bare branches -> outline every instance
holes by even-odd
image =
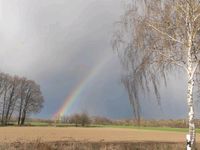
[[[21,78],[17,76],[11,77],[13,76],[7,75],[9,74],[0,73],[0,104],[1,120],[1,124],[3,125],[7,125],[14,113],[17,116],[18,113],[18,124],[23,124],[25,120],[27,114],[34,113],[40,111],[42,107],[44,101],[40,89],[39,85],[37,85],[34,81],[28,80],[25,78]]]
[[[195,75],[199,74],[195,79],[200,78],[200,71],[199,67],[200,57],[200,3],[196,0],[177,0],[175,1],[167,0],[160,2],[160,0],[145,0],[145,6],[137,4],[133,4],[128,7],[121,21],[114,37],[113,47],[117,49],[123,65],[126,72],[123,77],[123,82],[129,94],[129,98],[137,117],[139,118],[139,98],[139,93],[146,91],[153,91],[158,100],[159,98],[159,90],[160,82],[164,81],[166,84],[166,76],[173,72],[182,70],[187,73],[189,72],[192,77]],[[187,61],[189,56],[192,61]]]
[[[168,38],[173,41],[184,45],[184,42],[181,41],[176,39],[170,35],[165,32],[164,32],[160,30],[156,27],[153,25],[149,23],[147,23],[149,27],[151,27],[155,30],[159,32],[159,33],[163,35],[167,38]]]
[[[194,66],[192,72],[191,71],[191,76],[189,80],[193,79],[193,78],[198,66],[199,66],[200,62],[199,60]],[[188,71],[188,73],[189,73],[189,72]]]

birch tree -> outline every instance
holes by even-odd
[[[126,5],[125,13],[117,25],[116,31],[114,35],[113,46],[117,50],[122,61],[122,63],[126,71],[123,76],[122,80],[129,94],[129,97],[134,109],[135,116],[140,119],[139,94],[142,91],[153,91],[157,97],[158,103],[160,99],[159,90],[160,83],[163,82],[167,85],[167,76],[177,71],[178,71],[182,77],[183,75],[187,76],[187,97],[185,101],[188,105],[189,113],[188,112],[189,128],[189,138],[192,146],[195,142],[194,106],[194,87],[200,93],[199,83],[200,79],[200,4],[199,0],[133,0]]]

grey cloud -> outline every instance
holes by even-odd
[[[50,117],[63,103],[65,99],[80,80],[96,65],[108,55],[113,56],[111,62],[105,65],[105,67],[86,88],[82,94],[81,99],[77,100],[77,105],[72,108],[74,112],[87,109],[91,114],[100,114],[115,118],[124,117],[132,117],[132,112],[126,92],[120,82],[120,77],[121,73],[119,61],[113,52],[110,43],[115,21],[119,20],[122,11],[121,0],[30,0],[0,0],[0,57],[1,61],[0,66],[0,70],[8,73],[22,75],[35,80],[40,84],[46,101],[44,109],[37,117]],[[158,117],[163,116],[168,117],[166,114],[173,117],[183,117],[185,112],[185,105],[181,102],[184,98],[181,79],[179,85],[173,84],[174,79],[172,77],[172,84],[169,85],[169,89],[162,89],[163,105],[163,114],[156,105],[153,97],[147,98],[142,98],[143,114],[144,117]],[[180,87],[176,93],[172,91]],[[149,98],[152,102],[147,102]],[[177,107],[179,110],[177,113]]]

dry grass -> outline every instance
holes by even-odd
[[[185,143],[177,143],[149,142],[139,142],[135,143],[131,142],[86,142],[68,141],[43,143],[38,140],[37,141],[29,143],[21,143],[5,144],[0,146],[0,149],[3,150],[178,150],[185,149]],[[200,144],[197,144],[197,149],[200,149]]]
[[[152,131],[132,129],[102,128],[76,128],[70,127],[66,128],[44,127],[2,127],[0,130],[0,150],[177,150],[184,149],[185,145],[185,133],[179,132],[157,131]],[[197,138],[197,142],[200,142],[200,137],[198,133]],[[200,145],[198,145],[198,146],[200,150]]]

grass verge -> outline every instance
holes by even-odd
[[[43,143],[39,140],[36,141],[31,143],[16,143],[10,144],[0,145],[0,149],[3,150],[19,150],[17,149],[24,150],[49,150],[106,150],[104,149],[109,150],[178,150],[185,149],[185,143],[162,143],[156,142],[158,143],[152,142],[137,142],[139,143],[123,142],[112,143],[102,142],[89,142],[85,141],[81,142],[75,141],[71,142],[65,141],[67,142],[59,142]],[[197,144],[197,149],[200,149],[200,144]]]

